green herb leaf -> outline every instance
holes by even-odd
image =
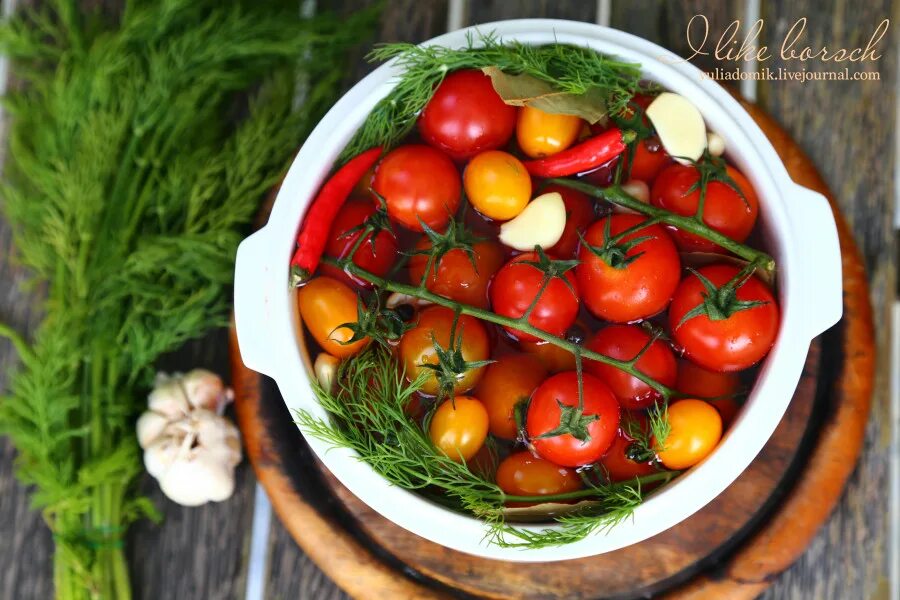
[[[525,73],[516,75],[508,74],[495,66],[482,68],[482,72],[491,78],[494,89],[506,104],[517,106],[529,106],[551,114],[560,114],[576,116],[585,119],[589,124],[594,124],[606,118],[606,94],[597,88],[591,88],[582,94],[574,94],[563,92],[547,82]]]

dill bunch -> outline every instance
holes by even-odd
[[[437,449],[430,439],[425,426],[420,425],[407,414],[407,406],[430,375],[423,372],[417,380],[409,382],[385,345],[373,343],[367,350],[341,364],[335,379],[335,390],[327,390],[317,383],[313,383],[314,392],[320,404],[330,416],[323,420],[303,410],[297,412],[297,423],[304,432],[333,446],[351,449],[390,483],[404,489],[417,491],[434,501],[485,520],[488,525],[487,541],[505,547],[537,548],[561,545],[577,541],[593,533],[605,530],[628,518],[643,499],[641,484],[673,478],[673,473],[661,472],[626,482],[600,485],[589,483],[585,489],[558,495],[529,497],[508,495],[471,465],[454,461]],[[588,499],[573,512],[555,517],[557,527],[523,527],[508,523],[505,505],[509,501],[536,503]]]
[[[74,7],[78,4],[57,0],[18,14],[0,28],[0,46],[11,57],[18,86],[5,100],[12,119],[2,198],[20,260],[46,288],[45,316],[30,343],[2,324],[0,336],[11,337],[22,361],[0,403],[0,432],[9,435],[18,450],[17,476],[33,489],[34,506],[42,511],[55,539],[54,580],[58,599],[131,597],[121,540],[130,522],[155,512],[147,499],[137,496],[133,484],[143,469],[133,430],[135,413],[143,406],[156,357],[227,322],[234,251],[263,194],[280,178],[296,148],[338,94],[345,49],[366,34],[373,13],[343,20],[322,16],[301,20],[294,3],[271,0],[222,3],[211,0],[133,0],[116,17]],[[299,76],[306,82],[302,107],[293,101]]]
[[[436,46],[421,47],[407,43],[386,44],[374,49],[367,57],[372,63],[395,59],[403,74],[391,92],[377,104],[363,125],[342,153],[342,162],[375,145],[393,146],[411,131],[419,114],[447,73],[461,69],[479,69],[493,66],[511,75],[526,74],[548,83],[561,92],[578,95],[590,92],[603,99],[610,114],[620,114],[634,94],[641,89],[641,71],[639,65],[602,55],[588,48],[556,43],[539,46],[505,41],[493,34],[481,34],[477,42],[470,34],[467,47],[459,49]]]

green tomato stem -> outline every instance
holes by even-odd
[[[460,303],[433,293],[424,288],[396,282],[381,277],[361,268],[350,260],[351,254],[348,258],[337,260],[325,256],[321,261],[343,269],[379,287],[391,292],[395,292],[418,298],[482,320],[530,334],[542,340],[560,347],[573,354],[615,367],[635,377],[651,387],[667,399],[680,396],[677,390],[664,385],[638,370],[635,365],[635,360],[625,361],[612,358],[588,349],[534,327],[524,318],[515,319],[499,315],[487,310]]]
[[[560,178],[547,181],[574,189],[596,198],[636,211],[659,221],[708,240],[744,259],[753,263],[767,272],[772,273],[775,269],[775,261],[770,255],[735,241],[708,226],[695,215],[691,216],[678,215],[666,210],[643,202],[631,196],[618,185],[602,188],[584,182]]]

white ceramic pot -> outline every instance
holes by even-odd
[[[482,25],[476,29],[528,44],[565,43],[591,47],[599,52],[641,64],[645,77],[689,98],[701,111],[709,128],[724,137],[730,160],[750,179],[760,198],[760,221],[766,244],[779,263],[778,288],[782,318],[779,337],[765,362],[746,405],[713,454],[699,465],[638,506],[632,518],[610,530],[565,546],[535,550],[501,548],[483,541],[486,529],[482,522],[439,506],[412,493],[390,485],[351,451],[330,448],[319,440],[306,437],[313,451],[339,480],[369,506],[393,522],[429,540],[460,551],[493,559],[542,562],[591,556],[627,546],[669,529],[707,504],[739,476],[767,442],[792,399],[812,339],[837,322],[842,314],[841,262],[837,234],[831,210],[823,196],[793,183],[767,138],[732,96],[712,80],[702,80],[699,69],[653,43],[626,33],[586,23],[552,20],[514,20]],[[310,389],[310,372],[292,293],[288,286],[288,264],[295,245],[295,234],[307,207],[339,154],[377,102],[391,90],[401,71],[389,62],[358,83],[329,111],[301,149],[283,183],[267,225],[242,243],[236,256],[235,311],[240,350],[246,366],[274,378],[291,412],[302,409],[322,418],[326,417]],[[439,36],[425,44],[463,48],[471,28]]]

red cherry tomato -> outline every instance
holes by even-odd
[[[342,259],[347,256],[361,235],[361,231],[357,230],[377,209],[371,200],[351,199],[345,203],[336,217],[325,250],[325,255]],[[371,235],[367,235],[354,254],[353,261],[359,267],[380,276],[384,276],[396,260],[399,249],[396,237],[386,230],[382,230],[374,237],[374,248]],[[355,284],[365,288],[372,288],[370,283],[331,265],[321,263],[320,268],[323,274],[350,284]]]
[[[420,116],[419,129],[423,139],[429,144],[442,150],[456,160],[465,160],[482,151],[500,148],[506,145],[514,131],[517,115],[516,107],[505,104],[495,91],[489,77],[477,70],[462,70],[447,75],[437,89]]]
[[[491,305],[496,313],[506,317],[521,318],[540,291],[544,273],[536,267],[525,262],[538,262],[538,254],[531,252],[516,256],[498,271],[490,287]],[[579,302],[576,281],[570,270],[563,277],[553,277],[537,301],[528,319],[530,325],[557,336],[562,336],[568,327],[572,325],[577,317]],[[510,334],[519,341],[536,341],[540,339],[530,334],[507,327]]]
[[[582,299],[589,310],[597,317],[614,322],[625,323],[652,316],[665,309],[679,281],[680,271],[680,260],[676,247],[664,229],[658,225],[650,225],[626,236],[624,242],[644,238],[648,238],[627,250],[624,260],[614,257],[605,259],[598,256],[583,244],[579,250],[578,257],[581,262],[576,269]],[[585,239],[591,246],[602,248],[606,241],[605,228],[609,222],[611,238],[647,220],[643,216],[626,214],[614,214],[595,223],[586,231]]]
[[[609,388],[599,379],[587,373],[583,373],[583,405],[580,418],[563,418],[563,410],[575,415],[572,411],[578,411],[578,377],[576,372],[568,371],[552,376],[546,380],[533,393],[526,417],[526,432],[535,450],[541,457],[563,466],[575,467],[596,462],[610,447],[618,429],[620,413],[619,405]],[[552,433],[560,427],[561,422],[579,421],[581,426],[574,431],[577,436],[567,432],[541,437]]]
[[[441,257],[431,269],[430,274],[426,281],[426,288],[432,292],[462,303],[484,308],[488,306],[487,290],[491,278],[504,262],[504,251],[501,245],[492,241],[482,241],[472,245],[474,261],[464,249],[456,248],[449,251]],[[409,261],[410,277],[415,285],[423,280],[428,263],[428,256],[423,254],[414,254]],[[416,251],[429,251],[432,245],[427,236],[421,238],[416,244]]]
[[[521,451],[512,454],[502,461],[497,469],[496,476],[497,485],[507,494],[518,496],[540,496],[553,495],[576,491],[581,488],[581,480],[575,470],[563,467],[538,457],[527,451]],[[510,503],[510,506],[524,506],[528,503]]]
[[[631,166],[630,177],[651,184],[664,167],[672,163],[672,159],[664,149],[658,139],[654,137],[643,140],[636,144],[634,156],[631,160]]]
[[[732,422],[740,409],[740,404],[736,398],[740,387],[740,377],[735,373],[725,373],[709,370],[699,366],[688,360],[683,360],[679,363],[677,381],[675,388],[683,394],[704,399],[715,407],[719,412],[726,427]]]
[[[599,462],[612,482],[624,481],[651,474],[658,471],[651,461],[643,462],[637,462],[629,458],[629,450],[634,440],[624,430],[620,428],[609,449]]]
[[[439,151],[424,145],[403,145],[388,153],[377,167],[373,183],[374,190],[386,199],[388,215],[394,220],[413,231],[423,231],[420,220],[434,230],[442,230],[459,207],[461,191],[460,175],[452,161]]]
[[[705,313],[683,320],[686,314],[702,303],[709,294],[698,276],[692,273],[681,282],[674,294],[669,311],[669,322],[675,342],[684,349],[685,355],[694,362],[708,369],[725,372],[743,370],[758,362],[768,353],[774,342],[779,328],[779,308],[769,288],[755,276],[751,276],[736,290],[736,300],[741,301],[758,301],[766,303],[743,310],[738,310],[726,318],[712,321]],[[733,265],[717,264],[701,268],[697,272],[717,287],[721,287],[733,279],[741,271]]]
[[[593,360],[586,360],[585,367],[588,371],[602,379],[610,388],[623,408],[634,410],[647,408],[660,398],[660,394],[646,383],[613,366],[604,364]],[[633,359],[651,340],[650,335],[642,328],[632,325],[612,325],[601,330],[586,344],[587,348],[609,357],[625,361]],[[674,354],[663,341],[655,340],[636,363],[636,367],[640,372],[669,387],[674,387],[676,381],[677,369]]]
[[[743,242],[751,232],[758,216],[758,199],[752,186],[742,174],[728,165],[727,172],[743,193],[746,201],[727,183],[712,180],[708,185],[704,205],[703,220],[706,225],[736,241]],[[697,213],[700,194],[699,189],[691,190],[699,182],[700,174],[695,166],[675,164],[665,168],[657,177],[651,189],[651,204],[688,217]],[[688,250],[707,252],[721,250],[716,243],[673,228],[674,237],[681,247]]]
[[[542,193],[557,192],[561,194],[566,210],[566,223],[561,237],[555,245],[546,250],[550,254],[566,260],[574,257],[579,241],[579,237],[595,219],[594,203],[586,194],[564,186],[553,184],[543,188]]]

